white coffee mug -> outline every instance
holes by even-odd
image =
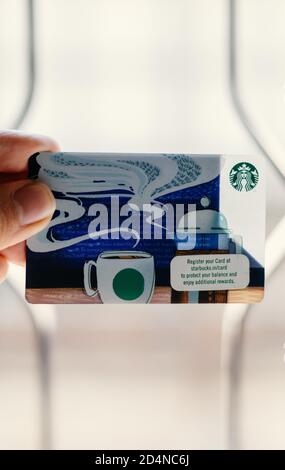
[[[100,254],[96,261],[92,260],[86,261],[84,265],[84,285],[85,291],[88,296],[93,297],[99,294],[103,303],[146,303],[150,302],[153,292],[155,284],[154,258],[151,254],[139,251],[105,251]],[[91,281],[91,273],[94,266],[97,271],[97,289],[93,289]]]

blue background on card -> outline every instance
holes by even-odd
[[[134,239],[128,240],[120,239],[89,239],[72,246],[46,253],[39,253],[33,252],[27,248],[27,267],[26,288],[58,287],[83,287],[83,263],[89,259],[96,259],[100,252],[110,250],[134,250],[145,251],[154,255],[156,275],[156,285],[170,286],[170,262],[176,251],[176,241],[171,239],[153,240],[141,239],[134,249]],[[188,204],[196,204],[196,210],[203,209],[200,202],[202,196],[207,196],[211,202],[207,209],[219,210],[219,176],[212,180],[203,184],[170,193],[155,199],[161,203],[184,204],[186,214]],[[80,199],[86,210],[85,214],[79,219],[72,222],[58,225],[52,228],[53,236],[60,240],[67,239],[86,234],[90,223],[94,218],[87,215],[89,206],[94,203],[94,198],[84,198]],[[102,196],[102,198],[96,198],[96,203],[110,204],[110,197]],[[120,205],[126,204],[131,195],[123,194],[120,198]],[[30,172],[35,178],[38,167],[36,161],[34,165],[30,165]],[[214,235],[212,248],[207,245],[207,249],[217,249],[217,239]],[[54,193],[56,198],[64,198],[63,193]],[[202,249],[198,245],[195,249]],[[122,216],[121,221],[125,219]]]

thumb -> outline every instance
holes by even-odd
[[[50,220],[55,210],[55,200],[50,190],[45,184],[38,182],[32,182],[29,180],[25,180],[0,185],[0,250],[1,250],[25,240],[45,227]]]

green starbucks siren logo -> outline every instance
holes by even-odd
[[[246,192],[250,191],[257,185],[259,178],[259,174],[255,166],[250,163],[246,162],[240,162],[233,167],[230,172],[229,177],[231,185],[238,191],[246,191]]]

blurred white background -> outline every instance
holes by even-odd
[[[43,0],[35,0],[36,46],[36,85],[34,99],[22,129],[48,134],[56,138],[65,151],[111,151],[257,154],[257,150],[244,130],[231,104],[228,80],[228,0]],[[93,306],[57,306],[57,327],[52,350],[52,423],[54,448],[123,448],[168,449],[223,448],[220,390],[220,341],[223,306],[152,306],[131,307]],[[282,291],[285,269],[284,262],[268,284],[264,302],[254,307],[247,325],[242,385],[241,440],[243,448],[285,448],[285,365],[284,361],[285,325]],[[241,84],[244,100],[252,113],[285,148],[285,4],[283,0],[238,0],[240,4],[239,52],[241,59]],[[0,289],[0,448],[39,448],[38,393],[35,341],[24,305],[6,283]],[[0,127],[12,126],[23,99],[26,86],[26,0],[0,0]],[[268,171],[267,226],[270,231],[284,212],[284,188],[269,166]]]

